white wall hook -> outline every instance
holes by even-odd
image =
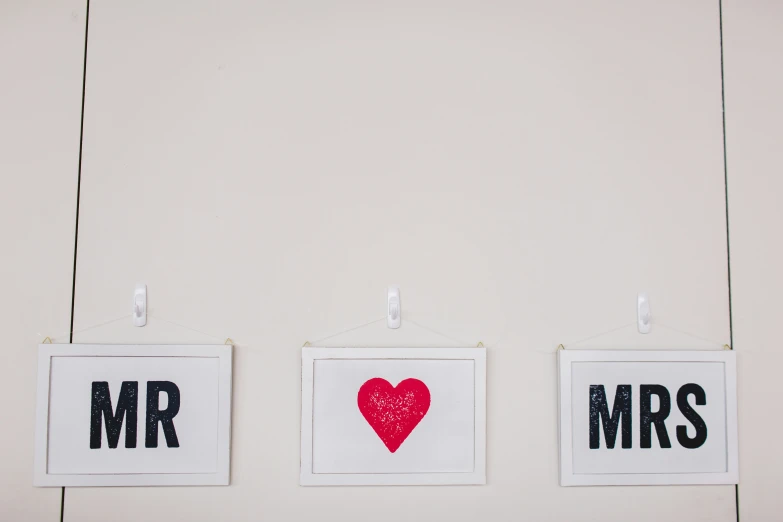
[[[392,286],[388,288],[387,297],[387,324],[388,328],[395,329],[399,328],[401,325],[401,309],[400,292],[398,286]]]
[[[646,334],[650,332],[651,328],[652,318],[650,305],[648,297],[646,293],[639,293],[637,297],[637,324],[639,333]]]
[[[142,284],[137,284],[135,288],[133,300],[133,324],[138,327],[145,326],[147,321],[147,292],[146,285]]]

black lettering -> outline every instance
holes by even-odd
[[[166,441],[167,447],[179,447],[178,439],[172,419],[177,415],[180,407],[180,395],[179,388],[171,381],[148,381],[147,386],[146,436],[145,441],[145,448],[158,448],[158,423],[161,423]],[[168,399],[167,409],[159,411],[159,404],[160,392],[166,392]]]
[[[632,419],[631,414],[631,407],[632,389],[631,385],[617,385],[612,415],[609,415],[605,389],[603,385],[590,385],[590,449],[598,449],[600,445],[599,417],[602,418],[606,448],[614,449],[618,427],[622,420],[622,448],[628,449],[632,447],[631,428]]]
[[[125,448],[135,448],[137,440],[138,381],[122,381],[121,388],[116,409],[116,413],[112,414],[112,409],[110,393],[108,382],[102,381],[92,382],[91,399],[90,449],[96,449],[101,448],[102,430],[101,419],[102,415],[105,420],[108,444],[110,448],[117,448],[124,417],[127,416],[125,444]]]
[[[683,425],[678,425],[676,429],[677,439],[681,446],[688,449],[696,449],[703,445],[707,438],[707,427],[704,421],[695,411],[688,402],[688,395],[693,394],[696,400],[696,404],[701,406],[706,405],[706,393],[702,387],[693,383],[689,383],[680,388],[677,395],[677,401],[678,407],[685,418],[692,423],[696,430],[696,434],[693,438],[689,438],[687,434],[687,427]]]
[[[664,421],[669,416],[671,409],[671,404],[670,395],[667,389],[661,385],[640,385],[640,444],[641,448],[652,448],[652,441],[651,425],[654,425],[658,439],[661,448],[671,448],[671,444]],[[659,399],[659,407],[657,412],[651,412],[651,397],[654,393]]]

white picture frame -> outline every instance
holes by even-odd
[[[642,485],[688,485],[737,484],[739,480],[736,362],[736,354],[732,351],[620,350],[559,350],[558,354],[559,390],[559,432],[560,460],[559,473],[561,486]],[[719,399],[725,407],[725,471],[702,473],[685,472],[667,473],[626,472],[622,473],[574,473],[574,450],[572,374],[573,365],[581,362],[598,363],[723,363],[723,374],[724,398]],[[632,424],[632,431],[641,429],[635,417]],[[721,439],[724,433],[719,432]]]
[[[300,486],[376,485],[480,485],[486,482],[486,348],[333,348],[303,347],[302,352],[302,397]],[[469,363],[472,368],[472,408],[468,415],[472,415],[472,468],[457,472],[450,471],[410,472],[403,470],[392,472],[335,473],[327,472],[314,472],[313,433],[319,427],[314,425],[314,368],[318,361],[388,361],[393,362],[406,361],[422,361],[432,365],[436,362],[453,363]],[[356,395],[353,394],[353,407],[356,408]]]
[[[232,389],[232,345],[120,345],[76,344],[39,344],[38,361],[34,472],[34,485],[40,487],[121,486],[167,486],[228,485],[230,478],[231,399]],[[68,365],[79,364],[80,358],[85,361],[94,361],[98,358],[118,358],[156,358],[155,365],[163,363],[176,365],[178,361],[216,359],[209,365],[217,364],[215,389],[217,393],[215,417],[208,420],[217,430],[214,456],[216,460],[215,472],[205,473],[184,472],[180,473],[163,472],[101,473],[49,473],[50,433],[50,418],[54,413],[50,408],[52,399],[50,385],[57,376],[53,374],[53,358],[68,358]],[[122,430],[128,430],[126,422]],[[138,428],[143,433],[143,425]]]

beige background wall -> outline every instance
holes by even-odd
[[[783,516],[783,489],[780,474],[783,464],[780,436],[781,391],[778,370],[783,362],[783,352],[780,347],[780,315],[783,309],[780,298],[783,293],[783,249],[781,245],[783,226],[783,211],[780,200],[783,193],[782,129],[783,115],[783,70],[777,65],[783,55],[783,4],[778,2],[729,0],[724,3],[724,22],[727,164],[728,180],[734,346],[738,352],[740,407],[740,515],[743,522],[778,520]]]
[[[47,336],[54,337],[56,342],[68,342],[71,311],[84,44],[85,12],[80,2],[71,0],[36,2],[0,2],[0,176],[2,183],[0,195],[0,268],[4,276],[0,301],[0,329],[3,341],[0,353],[0,521],[55,521],[60,519],[61,489],[33,489],[32,472],[37,345]]]
[[[167,3],[143,2],[91,4],[74,322],[76,342],[221,342],[228,336],[236,341],[231,487],[225,488],[68,488],[65,494],[65,521],[169,519],[204,520],[566,520],[707,521],[736,521],[734,487],[560,488],[557,484],[555,347],[714,348],[730,340],[721,89],[719,12],[714,2],[615,3],[423,2],[302,2]],[[487,345],[488,351],[488,483],[487,487],[299,488],[299,346],[328,337],[321,345]],[[34,217],[8,229],[9,243],[38,234],[62,255],[40,266],[39,241],[13,261],[38,295],[29,300],[29,321],[37,326],[59,298],[58,320],[34,330],[15,320],[8,351],[28,377],[34,376],[36,332],[69,329],[84,20],[72,34],[58,18],[57,30],[37,39],[73,60],[30,54],[17,67],[38,61],[66,73],[51,86],[40,69],[19,87],[17,111],[46,121],[53,116],[39,112],[38,99],[48,95],[68,131],[45,137],[45,144],[64,153],[30,165],[30,177],[21,182],[5,154],[0,160],[7,187],[55,187],[63,210],[51,224]],[[29,488],[32,457],[32,395],[14,407],[27,421],[2,435],[24,450],[14,453],[17,474],[3,470],[0,512],[11,520],[58,520],[60,491]],[[760,413],[745,405],[745,387],[741,399],[742,481],[740,504],[752,520],[775,520],[777,514],[754,432],[744,426],[762,422]],[[777,231],[753,209],[756,194],[775,168],[770,151],[767,163],[731,202],[732,275],[739,286],[742,270],[736,237]],[[744,58],[757,44],[780,50],[781,37],[768,30],[778,47],[761,42],[750,19],[772,8],[759,3],[751,15],[737,4],[733,30],[725,8],[724,23],[745,46],[726,54],[728,76],[733,58],[755,74],[769,74]],[[393,332],[379,322],[341,333],[383,317],[385,287],[392,282],[402,288],[403,328]],[[765,120],[743,76],[727,83],[727,105],[747,103],[746,128]],[[146,328],[131,327],[129,304],[136,281],[149,286],[151,314]],[[753,135],[736,133],[748,145],[735,151],[729,126],[729,191],[743,167],[754,163]],[[655,324],[649,337],[636,334],[634,300],[638,291],[650,293]],[[750,303],[776,273],[772,264],[760,276],[748,262],[744,298]],[[14,43],[45,26],[55,9],[41,7],[42,14],[28,14]],[[741,386],[762,374],[764,361],[740,354]],[[735,341],[742,350],[741,312],[742,290],[734,288]],[[28,214],[38,200],[13,197],[11,215]],[[37,137],[19,135],[3,121],[1,130],[32,151]],[[749,351],[771,349],[772,321],[767,338],[748,337]],[[3,386],[35,386],[15,370]],[[56,272],[63,297],[48,295]],[[744,221],[732,221],[746,207]]]

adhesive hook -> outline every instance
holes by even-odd
[[[637,297],[637,324],[639,333],[646,334],[650,332],[652,320],[650,304],[646,293],[639,293]]]
[[[390,286],[387,291],[387,324],[388,328],[395,329],[399,328],[401,325],[401,309],[400,292],[398,286]]]
[[[137,284],[135,288],[133,302],[133,324],[138,327],[145,326],[147,321],[147,292],[146,285],[142,284]]]

